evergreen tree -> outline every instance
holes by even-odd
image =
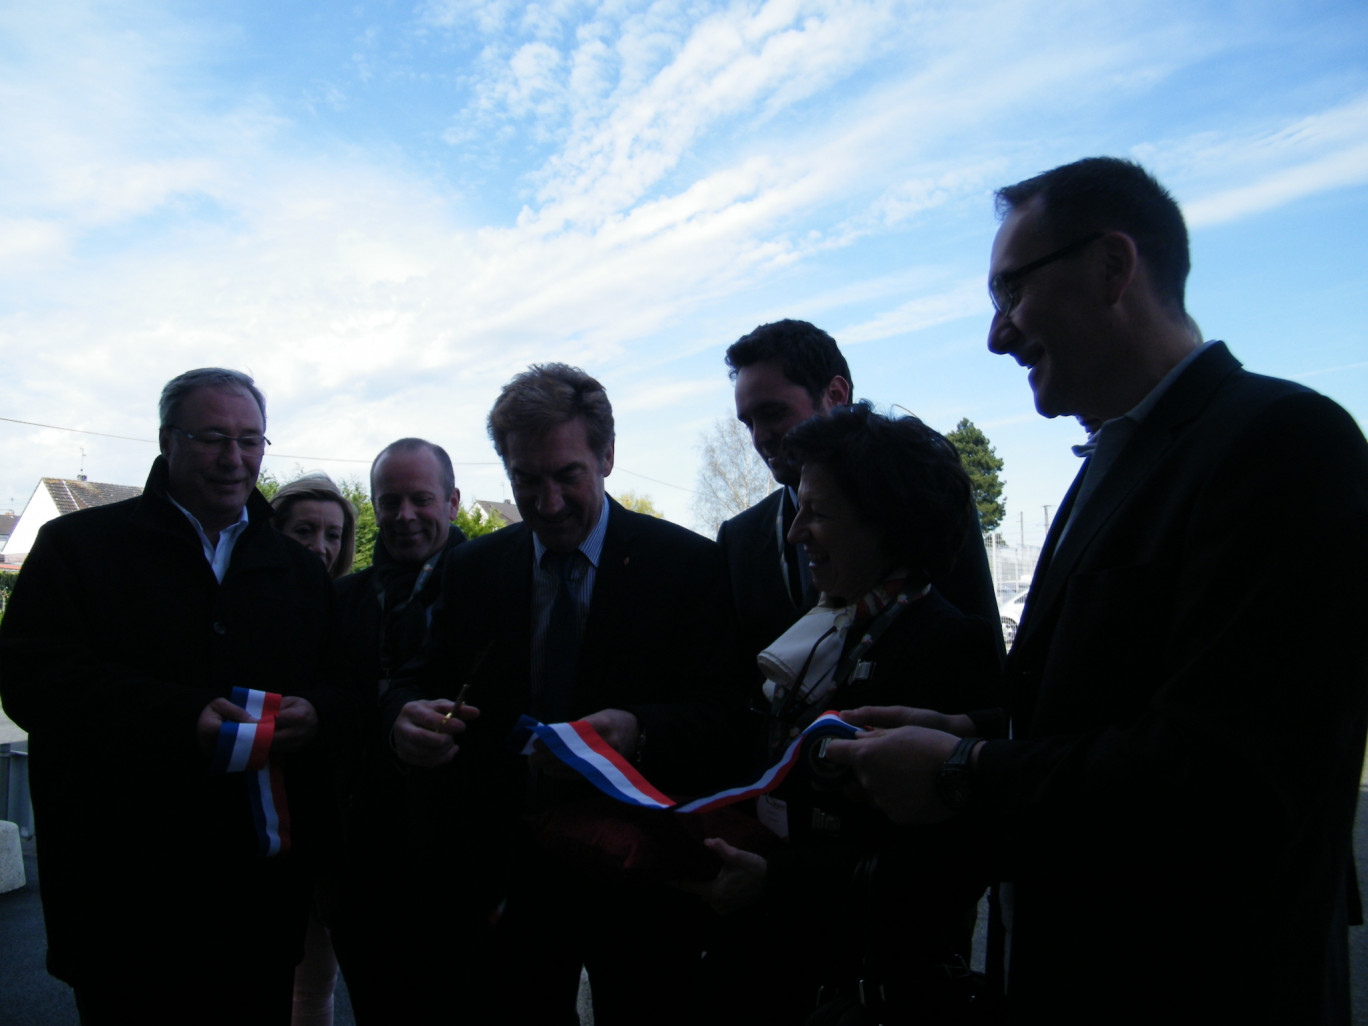
[[[997,529],[1005,518],[1006,510],[1001,500],[1004,483],[999,474],[1003,467],[1003,460],[997,456],[986,435],[965,417],[946,437],[958,450],[963,465],[970,479],[983,533],[987,534]]]

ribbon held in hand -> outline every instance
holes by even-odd
[[[254,723],[222,722],[210,766],[211,774],[245,773],[252,817],[258,840],[258,854],[264,858],[287,853],[290,848],[290,821],[283,770],[269,761],[269,753],[282,695],[234,686],[228,699],[258,720]]]
[[[729,789],[680,805],[652,785],[584,721],[544,725],[530,716],[522,716],[513,733],[514,744],[524,754],[530,754],[535,741],[540,740],[555,757],[610,797],[637,807],[667,809],[682,813],[713,810],[772,791],[780,785],[798,759],[804,744],[825,736],[853,737],[862,732],[860,728],[841,720],[835,711],[827,711],[817,718],[797,737],[792,740],[778,761],[750,783]]]

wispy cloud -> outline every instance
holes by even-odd
[[[987,302],[984,283],[981,278],[961,281],[945,291],[912,299],[872,320],[846,328],[842,332],[842,341],[853,344],[910,334],[927,328],[972,316],[983,316]]]
[[[571,359],[612,380],[621,411],[642,426],[655,408],[663,418],[649,450],[659,476],[693,482],[691,442],[676,427],[726,410],[720,347],[768,315],[830,316],[863,359],[877,364],[887,343],[985,313],[982,276],[994,186],[1091,151],[1134,152],[1178,183],[1194,226],[1243,217],[1308,194],[1362,182],[1368,162],[1368,94],[1323,84],[1277,119],[1182,93],[1235,47],[1269,46],[1279,24],[1248,17],[1234,34],[1203,7],[970,0],[952,5],[907,0],[623,3],[432,0],[411,9],[353,8],[340,18],[335,43],[301,46],[251,12],[185,18],[175,7],[70,2],[60,6],[19,2],[0,14],[9,49],[0,73],[0,223],[0,337],[14,382],[11,402],[31,419],[130,433],[143,426],[160,382],[195,361],[250,367],[265,384],[288,449],[364,457],[398,430],[434,433],[486,456],[482,417],[499,384],[533,360]],[[36,478],[54,451],[45,436],[10,472]]]
[[[1276,208],[1317,193],[1368,182],[1368,92],[1327,109],[1288,120],[1251,126],[1247,129],[1205,131],[1184,140],[1136,147],[1136,157],[1153,165],[1161,173],[1170,169],[1186,178],[1197,197],[1184,204],[1185,217],[1193,228],[1225,223]]]

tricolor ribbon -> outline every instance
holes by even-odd
[[[268,757],[281,701],[281,695],[234,686],[228,699],[257,719],[256,723],[222,722],[210,766],[210,773],[246,773],[249,803],[258,840],[258,855],[268,857],[286,853],[290,848],[290,820],[283,773],[279,766],[271,764]]]
[[[515,742],[523,754],[530,754],[535,741],[540,740],[553,755],[604,793],[628,804],[646,808],[669,809],[677,803],[655,788],[584,720],[551,724],[544,724],[529,716],[523,715],[514,730]]]
[[[713,810],[772,791],[780,785],[797,761],[805,741],[824,736],[851,738],[861,733],[861,728],[841,720],[836,712],[828,711],[817,718],[788,745],[780,759],[749,784],[731,788],[679,805],[652,785],[584,721],[544,725],[530,716],[522,716],[514,731],[514,742],[523,754],[530,754],[535,741],[540,740],[553,755],[604,793],[622,802],[640,807],[666,809],[684,813]]]

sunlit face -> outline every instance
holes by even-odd
[[[460,493],[458,488],[447,493],[442,469],[436,457],[428,448],[391,452],[379,461],[372,474],[372,501],[378,529],[384,545],[390,556],[400,563],[421,564],[441,550],[447,541],[451,523],[459,512]]]
[[[849,386],[841,376],[834,378],[819,402],[814,402],[807,390],[785,377],[780,360],[772,359],[745,366],[737,371],[734,394],[737,418],[750,432],[753,446],[779,483],[795,487],[799,481],[799,468],[782,459],[780,442],[790,429],[816,414],[830,412],[833,406],[849,402]]]
[[[337,503],[324,500],[297,500],[289,506],[286,518],[278,527],[281,532],[294,539],[319,556],[329,574],[333,575],[338,565],[345,525],[343,510]]]
[[[798,511],[788,535],[789,542],[806,546],[813,583],[824,593],[851,601],[856,601],[896,570],[895,561],[881,535],[857,511],[827,468],[819,463],[809,462],[803,466],[798,491]]]
[[[505,462],[518,512],[545,546],[552,551],[567,552],[575,550],[589,535],[601,514],[604,501],[604,480],[612,471],[614,446],[610,443],[602,460],[594,454],[589,444],[586,425],[582,417],[574,417],[539,435],[511,432],[505,441]]]
[[[168,464],[168,489],[172,497],[196,517],[207,532],[219,532],[237,521],[256,484],[263,452],[247,453],[231,440],[221,445],[206,445],[183,434],[219,433],[234,438],[245,435],[262,435],[264,428],[262,413],[255,400],[247,392],[206,387],[194,390],[181,400],[173,412],[173,425],[161,428],[159,436],[160,449]]]
[[[994,314],[987,343],[991,352],[1014,357],[1027,371],[1038,411],[1047,418],[1063,415],[1087,416],[1096,383],[1107,378],[1109,357],[1104,341],[1088,320],[1088,299],[1085,270],[1088,260],[1099,252],[1094,246],[1035,270],[1017,285],[1017,299],[1009,315]],[[1035,230],[1041,215],[1041,201],[1038,197],[1014,209],[1003,221],[993,244],[989,277],[1025,266],[1055,248]]]

